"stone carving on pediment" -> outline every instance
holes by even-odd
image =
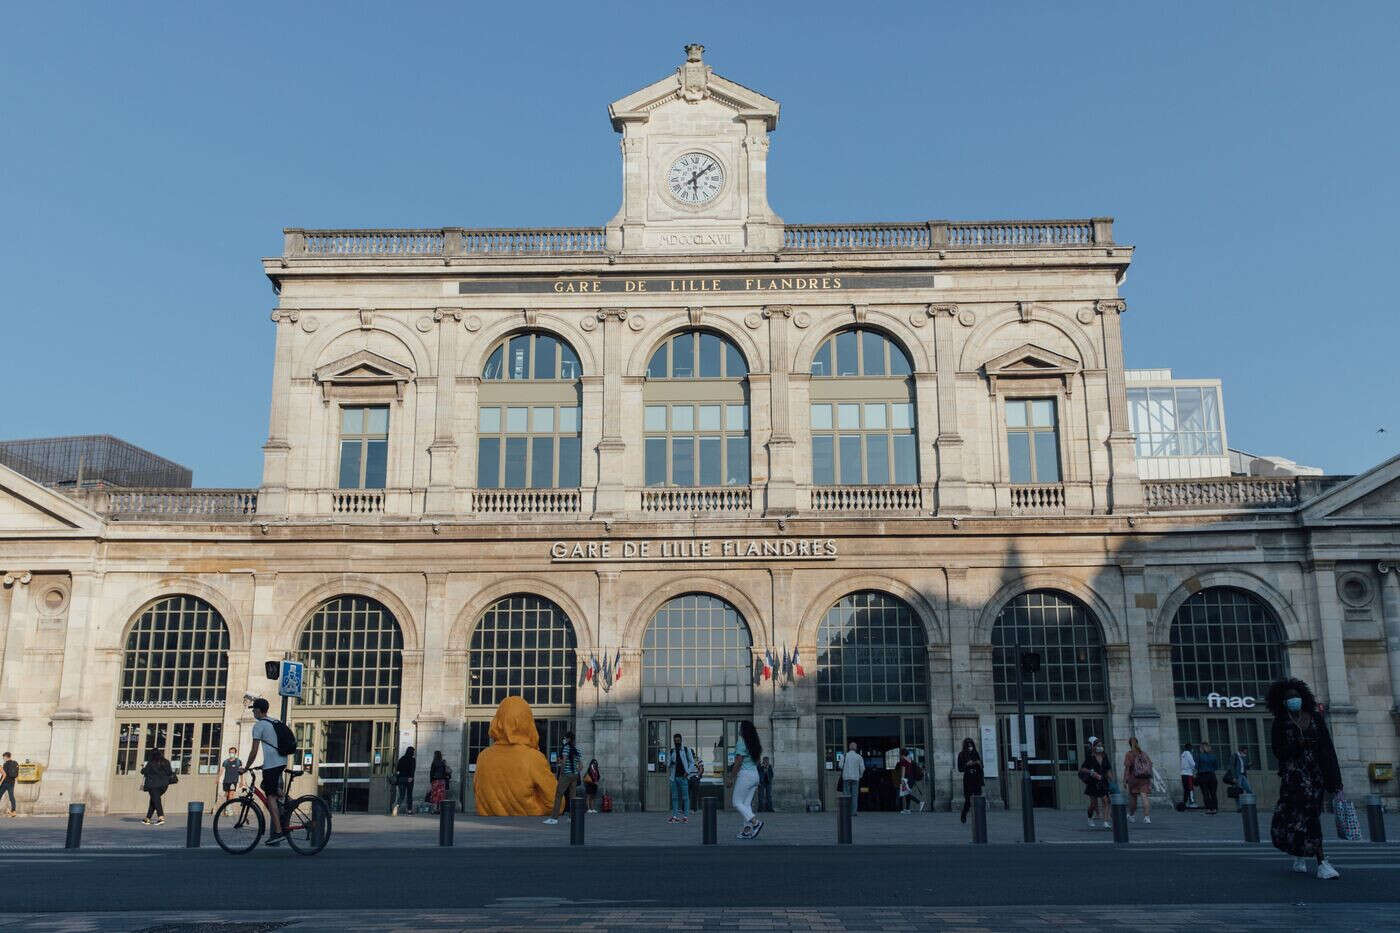
[[[28,571],[7,571],[0,580],[4,587],[13,587],[16,583],[27,586],[32,581],[32,574]]]
[[[317,368],[313,374],[314,380],[322,386],[323,400],[327,402],[335,395],[363,398],[376,394],[391,395],[397,400],[402,400],[405,386],[414,376],[412,369],[368,349],[362,349]]]
[[[711,70],[703,61],[704,46],[699,44],[687,44],[684,49],[686,56],[686,61],[678,70],[680,85],[677,96],[689,103],[697,103],[709,96],[708,83]]]
[[[998,380],[1012,378],[1055,378],[1061,380],[1066,395],[1071,395],[1073,386],[1072,377],[1081,369],[1078,361],[1042,347],[1027,343],[997,356],[984,363],[983,368],[988,380],[989,395],[997,394]]]

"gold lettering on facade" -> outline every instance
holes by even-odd
[[[803,559],[826,560],[837,557],[836,539],[791,539],[787,538],[743,539],[726,538],[722,539],[674,539],[610,541],[555,541],[550,544],[549,553],[552,562],[649,561],[772,560],[788,560]]]

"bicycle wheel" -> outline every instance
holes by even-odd
[[[289,807],[284,818],[284,827],[288,844],[300,855],[313,855],[319,853],[328,842],[331,832],[331,814],[328,806],[318,795],[306,795],[295,800]]]
[[[214,837],[219,846],[228,853],[237,855],[246,853],[256,847],[265,830],[265,818],[259,806],[249,798],[241,797],[222,803],[215,812],[212,823]]]

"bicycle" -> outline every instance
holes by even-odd
[[[218,845],[229,854],[244,855],[257,846],[267,828],[262,806],[269,806],[268,799],[261,789],[250,779],[240,795],[219,805],[213,816],[213,834]],[[291,786],[299,772],[289,771],[284,795],[281,799],[280,816],[288,845],[300,855],[315,855],[325,848],[331,833],[331,810],[319,795],[309,794],[294,799],[291,795]],[[261,771],[263,767],[252,767],[248,771]]]

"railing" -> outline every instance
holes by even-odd
[[[690,487],[650,488],[642,490],[641,507],[643,512],[703,512],[748,511],[752,509],[753,497],[751,488],[747,486],[715,486],[711,487]]]
[[[291,258],[328,257],[425,257],[605,255],[608,247],[605,227],[514,228],[444,228],[428,229],[374,229],[312,230],[291,227],[284,231],[284,256]],[[783,250],[794,252],[868,251],[1086,246],[1113,244],[1112,218],[1063,220],[949,222],[945,221],[785,225],[783,233]]]
[[[334,514],[366,515],[384,513],[385,495],[382,490],[336,490],[331,493],[331,509]]]
[[[578,513],[581,508],[581,494],[578,488],[566,489],[542,488],[538,489],[476,489],[472,494],[473,510],[478,513],[545,514]]]
[[[195,489],[182,488],[107,489],[72,490],[67,492],[70,497],[86,505],[99,514],[120,518],[148,518],[162,520],[248,519],[257,513],[258,493],[256,489]]]
[[[1013,514],[1026,514],[1063,512],[1065,507],[1065,492],[1062,484],[1027,484],[1010,486],[1011,507]]]
[[[916,511],[922,508],[922,494],[919,486],[863,485],[859,486],[812,486],[811,491],[811,510],[816,511]]]
[[[1143,482],[1144,502],[1149,509],[1164,510],[1184,510],[1230,508],[1292,508],[1301,501],[1298,477],[1222,477],[1183,480],[1147,481]]]

